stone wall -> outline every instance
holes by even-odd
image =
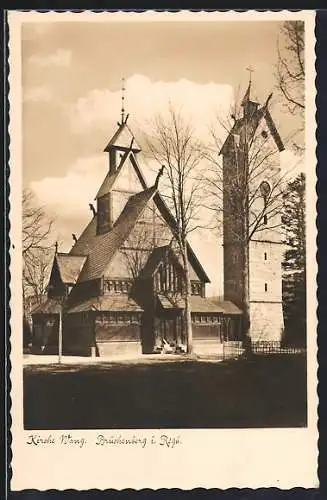
[[[251,339],[254,341],[262,340],[263,341],[281,341],[284,327],[283,322],[282,302],[268,303],[270,302],[258,302],[256,303],[250,302],[250,314],[251,326],[250,331]]]
[[[276,243],[260,241],[252,241],[250,245],[250,308],[251,330],[251,339],[256,340],[280,341],[284,327],[282,303],[282,270],[281,266],[283,246]]]
[[[275,243],[259,241],[252,241],[250,244],[249,263],[250,283],[250,301],[261,301],[278,302],[282,300],[282,269],[281,265],[282,257],[282,245]]]

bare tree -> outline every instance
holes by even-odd
[[[170,104],[167,115],[157,115],[153,121],[152,134],[145,139],[148,152],[158,163],[164,166],[163,189],[164,197],[175,219],[174,235],[176,240],[179,257],[181,261],[183,270],[183,284],[181,292],[184,305],[184,333],[187,340],[187,352],[191,353],[193,348],[192,335],[191,308],[190,300],[191,290],[187,245],[187,238],[190,233],[201,226],[200,210],[201,206],[201,183],[198,169],[202,155],[202,147],[200,143],[195,137],[193,127],[182,115],[181,111],[174,109]]]
[[[279,152],[283,149],[283,145],[274,127],[269,110],[270,96],[261,108],[255,103],[250,100],[250,85],[241,106],[235,106],[229,120],[219,120],[219,128],[225,129],[226,142],[221,140],[221,135],[212,130],[213,144],[206,149],[206,157],[209,164],[206,173],[206,190],[211,203],[206,206],[215,214],[217,228],[223,228],[225,252],[228,246],[236,251],[240,264],[241,273],[240,280],[240,294],[239,301],[243,311],[243,330],[245,347],[249,346],[250,317],[249,310],[249,243],[261,234],[268,235],[270,239],[278,236],[279,229],[281,225],[281,214],[283,206],[283,193],[285,185],[285,173],[281,174],[279,166]]]
[[[138,223],[135,229],[124,245],[121,249],[121,252],[124,257],[125,264],[129,275],[135,280],[139,277],[141,272],[145,265],[149,256],[155,245],[153,238],[153,230],[151,220],[146,223]]]
[[[304,37],[305,34],[303,21],[285,21],[281,29],[281,35],[278,41],[278,54],[277,73],[276,75],[278,88],[282,96],[288,113],[297,116],[300,122],[298,126],[298,132],[303,131],[303,123],[305,104],[305,63],[304,50],[305,46]]]
[[[46,286],[51,262],[53,257],[52,242],[50,237],[53,224],[53,220],[48,218],[43,207],[38,206],[32,192],[26,189],[23,191],[22,204],[23,219],[22,226],[22,244],[23,266],[23,298],[25,302],[27,296],[31,295],[35,296],[36,300],[40,301],[46,290]]]
[[[24,286],[26,295],[32,295],[37,303],[40,303],[47,290],[47,286],[49,278],[50,267],[53,259],[54,251],[52,248],[43,248],[39,247],[33,250],[32,258],[30,253],[24,258],[23,277]]]

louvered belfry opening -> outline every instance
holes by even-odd
[[[111,194],[109,193],[97,199],[97,233],[100,234],[106,233],[108,231],[112,228],[112,215],[111,198]]]

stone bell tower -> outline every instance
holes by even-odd
[[[248,306],[250,325],[250,336],[252,340],[274,341],[281,342],[284,327],[282,303],[282,269],[283,249],[281,226],[281,218],[282,198],[280,186],[280,153],[284,150],[284,146],[268,108],[271,95],[263,106],[251,99],[251,80],[242,102],[242,112],[239,118],[234,117],[234,124],[220,152],[223,160],[224,254],[224,292],[225,300],[231,300],[244,310],[246,302]],[[249,241],[245,253],[245,241]]]

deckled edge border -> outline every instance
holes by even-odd
[[[10,190],[9,173],[10,140],[9,131],[10,109],[9,98],[9,26],[8,22],[7,11],[1,11],[1,17],[3,32],[2,36],[4,69],[3,73],[4,77],[3,82],[3,117],[4,131],[3,135],[4,141],[3,157],[4,161],[2,182],[3,180],[4,206],[4,229],[3,233],[4,241],[4,273],[3,288],[5,300],[4,315],[4,357],[3,359],[5,388],[4,401],[4,426],[6,430],[6,443],[5,452],[6,462],[5,477],[6,479],[5,484],[6,492],[10,492],[10,483],[12,476],[12,470],[11,466],[12,454],[11,445],[12,441],[11,426],[11,410],[12,406],[11,395],[11,363],[10,359],[11,347],[10,336],[11,338],[10,319],[11,314],[10,305],[10,239],[9,235],[10,227],[10,207],[9,196]]]
[[[9,236],[10,226],[10,170],[9,166],[10,156],[10,137],[9,133],[10,111],[9,94],[10,90],[9,77],[10,69],[9,62],[9,35],[8,8],[0,12],[3,29],[4,78],[3,82],[4,126],[4,170],[3,174],[4,188],[4,286],[5,296],[4,323],[4,369],[5,391],[4,420],[7,438],[5,447],[6,479],[6,498],[9,491],[10,497],[24,500],[28,497],[31,499],[44,497],[51,498],[90,498],[96,500],[104,497],[121,497],[126,494],[134,497],[150,498],[155,494],[164,496],[172,494],[176,497],[203,495],[207,498],[220,496],[226,498],[245,500],[250,496],[264,499],[268,493],[270,498],[291,498],[296,500],[305,497],[313,500],[320,499],[321,491],[325,484],[321,482],[324,462],[320,452],[320,446],[324,440],[321,434],[321,426],[322,406],[320,400],[323,376],[319,377],[327,372],[325,363],[321,363],[327,342],[326,335],[322,337],[322,323],[319,319],[323,310],[319,305],[320,299],[324,304],[327,294],[320,285],[325,272],[325,268],[321,269],[323,251],[321,249],[322,238],[318,228],[323,226],[322,219],[322,202],[319,193],[325,184],[323,175],[327,176],[326,170],[322,170],[323,157],[327,158],[327,143],[323,141],[323,129],[327,129],[327,113],[326,107],[327,101],[323,102],[322,88],[327,88],[327,74],[322,72],[323,62],[323,45],[322,35],[326,36],[325,44],[327,48],[327,11],[316,10],[315,29],[315,67],[316,71],[315,86],[316,94],[315,98],[316,108],[316,138],[317,180],[316,184],[317,200],[316,224],[318,229],[317,240],[317,259],[320,270],[317,275],[317,292],[318,302],[317,311],[318,327],[317,378],[318,412],[317,425],[319,434],[318,441],[318,475],[320,482],[320,489],[296,487],[289,490],[283,490],[274,487],[253,489],[249,488],[229,488],[224,490],[217,488],[196,488],[188,491],[175,488],[163,488],[155,490],[147,488],[137,490],[130,488],[120,490],[110,489],[101,490],[97,489],[83,490],[69,489],[61,490],[51,489],[47,490],[27,489],[19,491],[10,492],[10,480],[12,476],[11,463],[12,454],[11,447],[12,438],[11,431],[11,383],[10,379],[11,367],[10,357],[11,347],[10,339],[11,335],[10,322],[11,312],[9,304],[11,295],[10,290],[10,249],[11,245]],[[39,9],[18,9],[16,11],[45,13],[50,12],[62,13],[69,12],[77,14],[85,11],[94,13],[115,12],[142,13],[147,11],[176,13],[181,11],[198,12],[233,12],[241,14],[251,11],[256,12],[278,12],[285,11],[294,12],[302,9],[182,9]]]
[[[324,255],[326,255],[326,234],[324,220],[324,208],[326,213],[326,202],[324,207],[324,200],[322,196],[324,189],[327,183],[327,174],[326,170],[323,166],[327,154],[326,131],[324,138],[324,133],[327,129],[327,105],[326,94],[324,95],[324,90],[327,85],[327,68],[323,61],[326,56],[327,42],[327,11],[316,11],[315,35],[316,39],[315,48],[315,56],[316,54],[315,67],[316,72],[315,85],[316,93],[315,97],[316,111],[315,115],[316,121],[316,175],[317,179],[316,186],[317,199],[316,210],[316,218],[317,236],[316,240],[317,250],[316,256],[318,267],[316,279],[317,285],[317,343],[318,347],[317,354],[317,390],[318,400],[317,417],[318,439],[318,476],[320,483],[320,491],[326,491],[327,482],[323,473],[327,471],[325,455],[322,452],[324,443],[326,446],[326,428],[322,425],[326,417],[326,410],[321,397],[325,387],[327,374],[326,359],[324,361],[324,356],[327,351],[327,339],[324,330],[326,323],[326,307],[323,307],[327,300],[327,291],[323,284],[323,279],[327,274],[327,264]]]

